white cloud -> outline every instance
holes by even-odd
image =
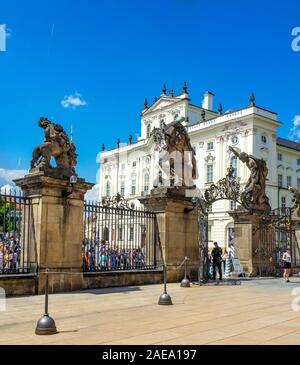
[[[9,184],[13,184],[13,180],[16,179],[24,177],[28,172],[27,170],[12,170],[8,169],[0,168],[0,179],[2,179]]]
[[[71,108],[73,109],[80,106],[84,106],[88,104],[87,103],[86,101],[82,99],[81,94],[77,92],[76,92],[72,95],[66,95],[61,102],[61,105],[65,108]]]
[[[290,129],[289,138],[290,138],[296,141],[299,141],[300,139],[300,115],[295,115],[293,119],[293,126],[291,130]]]
[[[6,194],[13,193],[15,191],[15,187],[9,184],[7,184],[0,187],[0,192],[1,194],[5,194],[6,192]]]
[[[100,184],[95,184],[92,189],[88,191],[85,195],[85,200],[90,201],[99,201],[99,192]]]

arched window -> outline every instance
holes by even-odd
[[[106,185],[106,192],[105,194],[108,199],[111,195],[111,184],[109,180],[107,180]]]
[[[233,168],[233,176],[236,177],[237,177],[237,158],[236,156],[232,156],[230,160],[231,167]]]
[[[148,124],[147,127],[146,138],[149,138],[151,133],[151,124]]]
[[[164,129],[165,125],[163,118],[160,122],[160,129]]]
[[[147,172],[144,176],[144,189],[143,189],[145,193],[148,193],[149,191],[149,175]]]

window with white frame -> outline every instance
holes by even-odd
[[[300,178],[298,176],[297,181],[297,187],[300,187]]]
[[[230,163],[233,170],[233,176],[236,177],[237,177],[237,156],[232,156],[230,160]]]
[[[286,207],[286,197],[281,197],[281,207],[284,208]]]
[[[149,191],[149,175],[147,172],[144,176],[144,193],[148,193]]]
[[[287,187],[291,187],[292,185],[292,176],[287,176]]]
[[[123,197],[125,194],[125,182],[123,179],[120,184],[120,193]]]
[[[297,161],[297,165],[300,166],[300,159],[298,157]]]
[[[212,183],[213,181],[213,164],[208,164],[207,167],[207,180],[206,178],[207,183]]]
[[[277,156],[278,161],[282,161],[282,154],[280,153],[278,153]]]
[[[146,138],[149,138],[151,133],[151,124],[149,124],[147,125],[146,134]]]
[[[282,174],[278,174],[278,186],[281,187],[283,186],[283,175]]]
[[[136,193],[136,179],[134,178],[132,178],[131,183],[131,195],[135,195]]]
[[[132,167],[136,167],[136,161],[133,161],[132,163]]]
[[[207,145],[207,151],[212,151],[214,148],[214,143],[212,142],[208,142]]]
[[[261,138],[262,143],[266,144],[267,142],[267,137],[264,135],[262,135]]]
[[[105,194],[107,198],[111,197],[111,184],[109,180],[107,180],[106,183],[106,190]]]

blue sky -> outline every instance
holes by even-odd
[[[293,27],[300,26],[300,3],[292,0],[280,1],[254,0],[250,1],[154,0],[150,1],[54,0],[32,1],[14,0],[6,1],[0,0],[0,24],[5,24],[9,31],[6,52],[0,52],[0,116],[1,130],[0,165],[0,184],[14,175],[14,170],[28,170],[32,148],[43,140],[42,130],[37,127],[38,117],[43,116],[63,125],[68,132],[73,124],[75,142],[79,155],[77,168],[79,175],[92,182],[96,182],[97,165],[96,158],[103,142],[107,148],[114,147],[118,137],[125,142],[129,133],[134,135],[140,131],[140,113],[145,96],[150,103],[160,92],[163,83],[177,92],[181,90],[183,80],[187,81],[193,104],[200,104],[205,89],[215,93],[215,107],[221,101],[225,110],[242,107],[249,103],[249,95],[253,90],[258,105],[277,112],[284,126],[279,129],[279,136],[288,137],[293,125],[293,118],[300,113],[300,52],[294,52],[291,47]],[[65,108],[61,102],[65,99]]]

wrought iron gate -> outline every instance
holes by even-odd
[[[136,208],[130,205],[129,202],[119,195],[114,197],[101,203],[85,202],[84,209],[84,237],[82,249],[82,265],[83,271],[106,271],[135,270],[156,269],[159,252],[157,241],[157,232],[156,217],[155,213],[146,210],[142,207]]]
[[[280,208],[273,211],[273,220],[272,220],[266,224],[261,223],[259,227],[259,238],[257,241],[257,247],[253,247],[253,261],[258,270],[257,275],[261,276],[280,275],[282,271],[283,265],[282,257],[287,248],[291,249],[292,263],[292,267],[300,267],[300,251],[296,236],[295,231],[292,227],[292,208]]]
[[[32,230],[32,223],[31,214],[32,206],[31,199],[24,197],[22,194],[15,191],[10,190],[8,191],[1,192],[0,197],[0,275],[15,274],[22,274],[32,272],[36,270],[36,256],[30,245]]]

